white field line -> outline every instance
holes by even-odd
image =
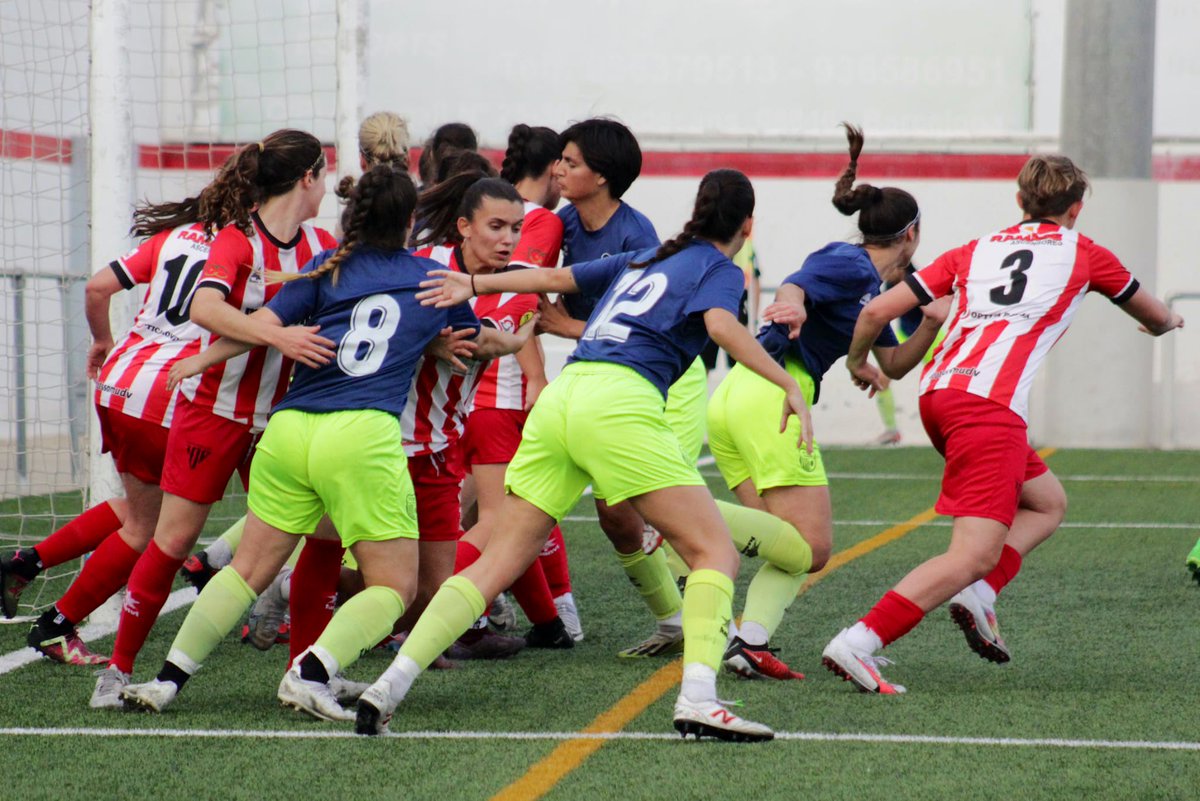
[[[0,656],[0,676],[37,661],[42,658],[41,654],[29,647],[26,647]],[[172,592],[163,607],[160,616],[190,604],[195,600],[196,594],[194,588],[188,587]],[[85,643],[113,634],[117,627],[117,620],[103,624],[88,624],[79,629],[79,636]]]
[[[1200,483],[1200,475],[1193,476],[1185,475],[1101,475],[1079,474],[1056,474],[1056,478],[1064,482],[1097,483],[1180,483],[1191,484]],[[872,472],[830,472],[826,475],[832,479],[857,480],[938,481],[942,478],[940,474],[877,473]],[[701,473],[706,476],[720,476],[719,471],[702,469]]]
[[[1147,530],[1161,529],[1168,530],[1194,530],[1200,533],[1200,522],[1192,523],[1118,522],[1067,522],[1060,525],[1059,529],[1086,529]],[[902,521],[878,520],[833,520],[834,526],[889,527],[897,524]],[[597,522],[596,515],[570,515],[563,519],[572,522]],[[954,524],[947,518],[939,518],[921,525],[933,527],[950,527]]]
[[[810,732],[776,732],[775,739],[795,741],[824,741],[1012,747],[1049,747],[1087,749],[1123,749],[1200,751],[1200,742],[1174,741],[1139,741],[1036,738],[957,737],[945,736],[888,734]],[[9,727],[0,729],[0,736],[85,737],[108,738],[119,737],[227,738],[264,739],[349,739],[357,736],[348,730],[271,730],[205,729],[35,728]],[[599,733],[563,732],[411,731],[390,733],[390,737],[398,739],[429,740],[677,740],[679,735],[662,732],[603,732]]]

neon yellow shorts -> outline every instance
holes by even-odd
[[[298,534],[310,534],[327,510],[345,546],[360,541],[379,541],[418,536],[415,496],[404,457],[399,420],[394,415],[376,410],[352,410],[318,414],[290,409],[273,414],[259,443],[251,467],[248,505],[255,515],[277,529]]]
[[[933,342],[923,357],[922,363],[927,364],[932,360],[934,352],[945,338],[947,329],[943,328],[937,334]],[[900,343],[905,342],[910,336],[906,334],[897,326],[895,328],[895,335]]]
[[[799,419],[792,415],[785,433],[778,432],[785,394],[781,389],[738,363],[714,391],[708,407],[708,425],[709,447],[728,486],[732,489],[750,478],[759,493],[772,488],[787,486],[823,486],[828,484],[819,448],[815,444],[812,456],[800,444],[801,427]],[[811,408],[815,384],[799,362],[789,359],[784,366],[800,386]]]
[[[708,378],[702,360],[697,358],[679,379],[669,387],[665,408],[665,418],[667,423],[676,434],[685,455],[695,462],[699,457],[703,447],[706,430],[706,409],[708,397]]]
[[[661,488],[705,484],[694,464],[682,451],[678,438],[664,419],[664,401],[656,387],[629,367],[606,362],[576,362],[567,365],[561,374],[543,391],[528,418],[519,447],[506,472],[506,489],[559,520],[568,513],[590,482],[597,497],[613,504]]]

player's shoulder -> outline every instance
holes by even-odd
[[[525,212],[524,227],[536,226],[550,230],[556,230],[561,231],[563,227],[563,222],[559,215],[540,205],[527,201],[525,205]]]

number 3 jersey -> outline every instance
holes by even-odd
[[[1138,283],[1111,252],[1072,230],[1047,221],[1031,220],[1002,230],[945,253],[927,267],[905,278],[922,303],[955,292],[946,337],[921,375],[921,394],[940,389],[957,389],[998,402],[1027,420],[1029,391],[1037,369],[1049,350],[1063,336],[1087,291],[1097,291],[1119,304],[1128,301],[1138,289]]]
[[[414,295],[430,270],[443,268],[441,264],[400,251],[384,251],[359,244],[340,266],[336,285],[330,272],[317,279],[299,279],[289,282],[266,306],[286,325],[303,324],[320,326],[320,334],[336,343],[336,358],[316,370],[297,363],[291,386],[274,410],[293,408],[311,412],[374,409],[400,416],[404,410],[415,367],[426,346],[447,325],[457,329],[480,327],[477,319],[465,304],[444,309],[421,305]],[[334,253],[330,250],[317,256],[305,272],[320,265]]]
[[[110,265],[122,285],[128,290],[139,284],[148,284],[142,304],[130,330],[109,355],[101,369],[96,384],[95,403],[135,418],[170,427],[177,394],[167,389],[167,377],[170,367],[177,361],[199,352],[202,329],[190,321],[188,314],[193,292],[208,257],[211,243],[202,225],[197,223],[182,226],[156,234]]]

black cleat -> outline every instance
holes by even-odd
[[[525,636],[526,645],[531,648],[558,649],[569,649],[575,647],[575,642],[568,632],[561,618],[557,616],[550,621],[540,624],[535,624]]]

